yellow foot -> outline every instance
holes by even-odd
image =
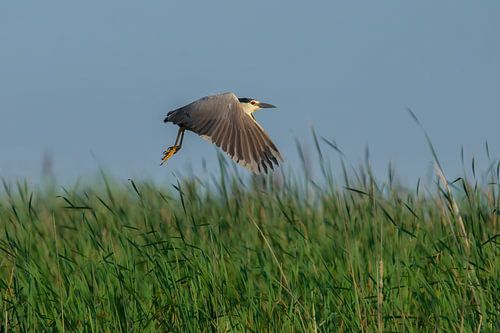
[[[168,148],[163,152],[163,156],[162,161],[160,165],[164,165],[162,164],[164,163],[177,152],[180,148],[179,146],[172,146]]]

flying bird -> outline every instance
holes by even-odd
[[[191,131],[219,147],[237,163],[257,174],[266,173],[278,166],[283,159],[278,149],[261,126],[257,122],[253,113],[262,108],[275,108],[274,105],[263,103],[251,98],[238,98],[233,92],[228,92],[204,97],[178,109],[168,112],[163,122],[171,122],[180,127],[174,145],[163,152],[162,164],[181,149],[185,130]]]

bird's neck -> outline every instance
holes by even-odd
[[[241,103],[241,107],[243,108],[244,112],[250,115],[254,112],[260,109],[258,106],[250,104],[251,103]]]

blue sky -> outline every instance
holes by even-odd
[[[23,178],[33,181],[39,180],[44,153],[53,156],[54,172],[62,182],[69,183],[94,174],[100,166],[119,178],[151,178],[161,182],[169,179],[173,171],[192,169],[200,174],[205,159],[209,168],[215,168],[217,150],[194,134],[186,135],[184,148],[163,167],[159,167],[162,150],[173,143],[177,129],[162,122],[164,113],[205,95],[228,91],[277,105],[278,109],[260,111],[256,117],[285,154],[287,167],[298,167],[294,140],[295,136],[311,147],[310,127],[314,126],[319,134],[336,141],[354,165],[363,159],[365,147],[370,147],[373,168],[382,176],[390,160],[404,181],[428,174],[431,156],[421,132],[405,111],[409,107],[416,113],[431,136],[446,172],[453,176],[461,174],[460,150],[463,145],[466,159],[475,156],[486,168],[484,144],[489,141],[492,158],[500,155],[498,139],[500,120],[500,1],[438,1],[257,1],[247,2],[225,1],[123,1],[4,1],[0,3],[0,176],[10,179]]]

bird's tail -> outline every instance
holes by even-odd
[[[181,108],[168,112],[164,119],[164,123],[171,122],[179,126],[184,126],[184,125],[186,121],[186,117],[185,112],[183,112],[182,108]]]
[[[168,112],[165,118],[164,119],[165,124],[167,122],[171,122],[174,115],[177,110],[172,111]]]

